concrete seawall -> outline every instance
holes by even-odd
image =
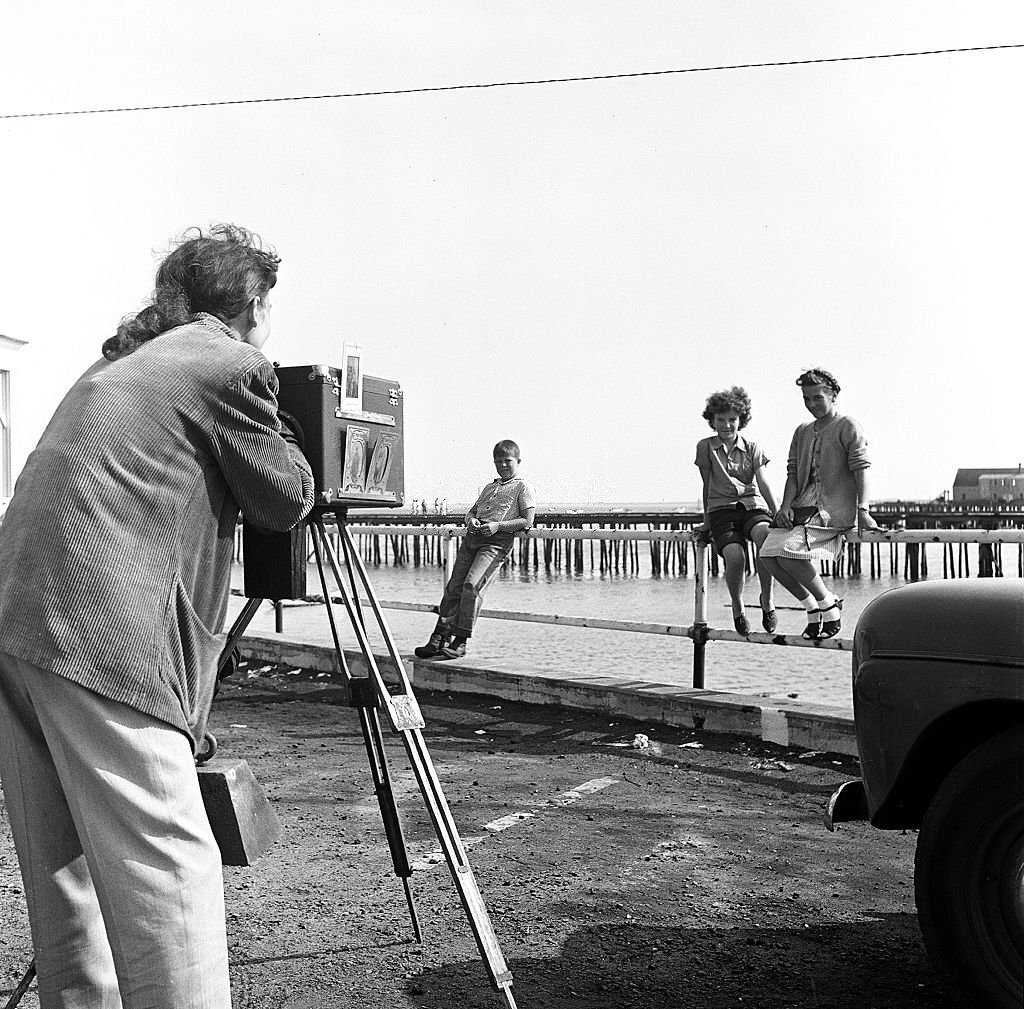
[[[475,667],[462,660],[439,662],[420,660],[410,654],[402,656],[415,688],[479,695],[542,705],[554,705],[640,721],[738,735],[790,747],[857,755],[853,718],[828,706],[789,701],[782,703],[773,699],[606,676],[566,674],[562,677],[539,676]],[[332,647],[290,639],[285,635],[250,632],[241,640],[240,652],[251,661],[287,664],[340,676],[337,659]],[[365,674],[365,661],[359,652],[346,650],[346,660],[356,675]],[[385,654],[375,657],[385,679],[392,663]]]

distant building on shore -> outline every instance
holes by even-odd
[[[1016,467],[1006,468],[959,468],[954,481],[952,501],[956,503],[1004,503],[1024,501],[1024,469],[1019,463]]]

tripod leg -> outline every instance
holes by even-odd
[[[349,670],[340,641],[323,564],[322,548],[328,543],[322,524],[317,520],[313,524],[313,544],[319,576],[335,648],[347,687],[349,703],[357,709],[370,770],[395,873],[402,881],[416,942],[422,942],[422,933],[409,879],[412,873],[384,749],[379,719],[377,715],[377,695],[367,678],[354,678]],[[356,618],[362,628],[362,614],[357,610],[347,606],[349,616],[354,626]],[[339,590],[347,602],[346,594],[338,576]]]
[[[399,677],[402,694],[392,696],[384,683],[362,628],[356,627],[335,557],[327,543],[327,554],[369,670],[371,680],[388,711],[394,729],[401,735],[405,749],[482,958],[486,965],[493,985],[501,993],[509,1009],[516,1009],[512,991],[512,977],[503,956],[488,913],[421,731],[424,724],[402,661],[364,567],[353,544],[343,516],[338,514],[338,524],[346,562],[358,575]]]
[[[11,997],[7,1003],[5,1009],[15,1009],[19,1004],[31,985],[32,981],[36,975],[36,961],[34,957],[25,972],[22,979],[12,993]]]
[[[368,666],[367,680],[375,692],[377,703],[384,708],[394,729],[425,726],[403,666],[398,656],[396,668],[403,689],[395,696],[390,693],[383,679],[370,646],[361,618],[343,581],[338,560],[327,536],[321,518],[315,517],[311,522],[311,527],[314,531],[313,541],[317,554],[321,580],[325,587],[325,602],[330,599],[320,558],[325,555],[329,563],[352,629],[355,634],[360,651]],[[333,607],[327,606],[336,651],[347,681],[351,682],[352,678],[348,672],[333,616]]]
[[[421,732],[418,728],[399,731],[411,765],[443,852],[480,953],[488,969],[492,983],[504,996],[509,1007],[516,1006],[511,991],[512,977],[503,956],[486,907]]]
[[[263,600],[259,598],[248,598],[242,609],[229,630],[226,643],[218,662],[218,677],[228,663],[234,650]]]
[[[422,934],[417,911],[409,879],[413,871],[410,862],[390,777],[379,720],[371,698],[364,698],[366,681],[362,679],[353,679],[351,686],[353,699],[358,712],[366,751],[383,824],[396,876],[402,880],[416,942],[422,942]]]
[[[339,521],[340,529],[340,538],[346,563],[350,571],[357,573],[385,643],[390,658],[400,678],[402,687],[405,693],[412,694],[412,686],[406,674],[404,664],[389,628],[386,623],[382,609],[369,581],[366,570],[352,540],[349,530]]]

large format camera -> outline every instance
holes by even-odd
[[[334,512],[342,517],[350,508],[399,507],[404,503],[403,394],[398,382],[364,375],[356,387],[345,389],[343,369],[323,365],[275,366],[279,383],[278,408],[295,419],[301,427],[304,453],[312,469],[315,488],[314,513]],[[245,522],[243,526],[244,592],[247,597],[278,600],[301,598],[306,594],[307,541],[304,523],[286,533],[265,533]]]
[[[312,468],[316,494],[315,507],[330,510],[342,507],[400,507],[404,501],[403,393],[397,382],[365,375],[361,377],[361,396],[345,397],[342,369],[325,365],[275,366],[280,386],[278,396],[279,408],[294,417],[301,426],[304,439],[304,453]]]

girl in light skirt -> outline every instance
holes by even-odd
[[[814,419],[797,427],[792,440],[787,463],[787,479],[781,504],[759,554],[760,563],[805,607],[808,623],[801,636],[810,640],[835,636],[841,629],[841,600],[826,587],[818,571],[819,561],[836,561],[844,545],[846,533],[852,528],[862,531],[878,527],[869,512],[867,441],[859,424],[853,418],[837,413],[835,402],[841,387],[833,375],[819,367],[802,373],[795,382],[801,388],[805,407]]]

